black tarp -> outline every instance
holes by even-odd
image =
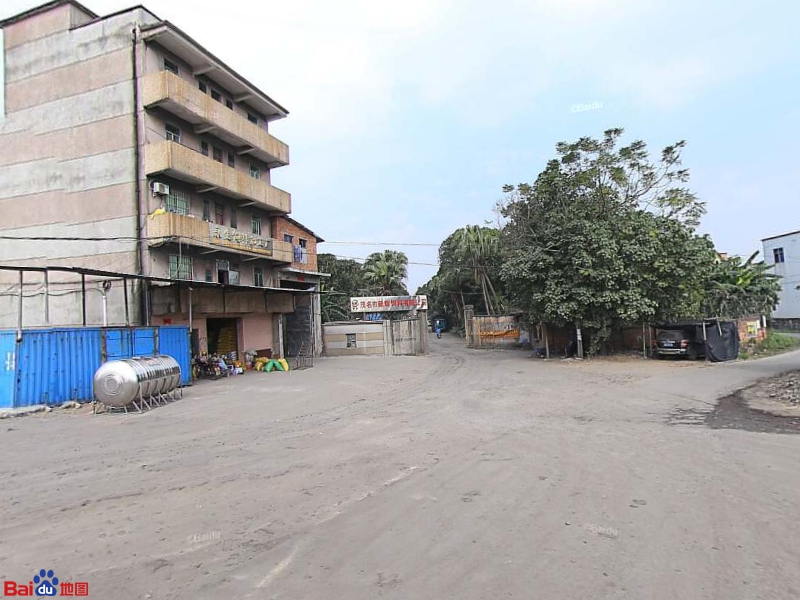
[[[705,337],[706,353],[707,359],[713,362],[721,362],[734,360],[738,357],[740,348],[740,343],[738,327],[736,323],[731,321],[712,321],[705,324]],[[698,329],[703,329],[701,325]]]

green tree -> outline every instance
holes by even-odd
[[[402,252],[391,250],[387,250],[382,252],[369,255],[364,264],[364,280],[372,293],[379,295],[404,295],[408,294],[405,282],[407,278],[408,257]]]
[[[499,276],[502,259],[502,250],[499,230],[490,227],[468,226],[455,231],[443,241],[439,249],[439,269],[436,275],[416,292],[427,295],[431,313],[447,316],[449,322],[458,327],[463,323],[465,305],[473,305],[477,314],[491,314],[502,309],[504,305],[502,298],[502,283]]]
[[[770,314],[778,304],[781,287],[780,277],[770,272],[771,267],[763,261],[756,261],[759,252],[755,252],[744,262],[737,256],[721,259],[715,265],[706,284],[703,307],[706,316],[736,318],[753,315]]]
[[[337,258],[334,254],[322,253],[318,255],[318,267],[319,271],[332,275],[323,285],[321,299],[322,318],[325,323],[336,320],[346,320],[349,316],[349,301],[351,297],[361,295],[365,292],[364,271],[363,265],[355,260]]]
[[[698,314],[702,303],[704,283],[715,261],[712,241],[694,232],[705,207],[683,184],[688,181],[688,170],[680,168],[684,141],[664,148],[658,161],[652,161],[642,140],[620,147],[621,128],[606,131],[602,140],[583,138],[573,143],[560,143],[556,146],[558,158],[550,161],[534,183],[504,187],[509,196],[499,209],[507,221],[503,229],[505,258],[501,273],[510,301],[526,312],[530,321],[590,328],[592,342],[589,353],[596,352],[615,326]]]

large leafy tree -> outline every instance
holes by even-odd
[[[534,183],[504,187],[509,196],[499,209],[507,221],[502,233],[506,256],[501,272],[510,300],[526,312],[531,321],[588,328],[592,331],[590,353],[597,350],[616,325],[698,314],[703,297],[704,284],[716,257],[710,240],[694,232],[705,207],[685,185],[689,171],[680,167],[684,142],[665,147],[657,161],[652,160],[642,140],[620,147],[621,129],[607,130],[602,139],[582,138],[573,143],[559,143],[556,147],[558,157],[550,161]]]
[[[372,293],[380,295],[407,295],[407,291],[405,283],[407,277],[408,257],[402,252],[390,250],[369,255],[364,264],[364,280]]]
[[[738,256],[720,259],[714,267],[706,284],[703,308],[707,316],[735,318],[753,315],[770,314],[778,304],[781,287],[780,277],[770,272],[771,267],[763,261],[755,261],[759,253],[757,251],[744,261]]]

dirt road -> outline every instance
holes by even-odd
[[[143,415],[113,416],[60,411],[0,422],[0,578],[27,582],[40,568],[53,569],[61,581],[88,581],[92,598],[111,599],[379,598],[420,599],[735,599],[800,598],[800,462],[800,436],[708,428],[702,418],[718,398],[761,377],[798,367],[800,353],[723,366],[653,361],[591,362],[531,360],[525,353],[468,351],[449,336],[431,340],[431,357],[322,360],[314,369],[287,374],[253,374],[195,386],[178,402]]]

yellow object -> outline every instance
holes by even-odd
[[[279,359],[278,361],[283,368],[283,370],[287,372],[290,370],[289,367],[288,362],[284,359]]]

